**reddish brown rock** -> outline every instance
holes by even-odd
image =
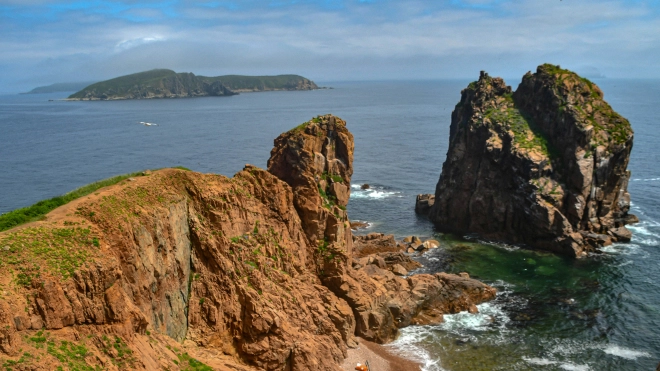
[[[355,247],[346,215],[328,212],[331,207],[346,206],[343,200],[333,198],[327,195],[334,194],[330,186],[336,182],[349,189],[352,172],[353,141],[343,121],[335,117],[328,115],[313,120],[277,137],[268,164],[269,171],[288,183],[293,189],[294,201],[308,238],[319,245],[315,254],[316,269],[323,284],[352,308],[356,319],[356,335],[381,343],[394,339],[398,328],[411,324],[415,317],[425,311],[429,312],[434,310],[436,303],[423,295],[435,296],[445,291],[445,286],[437,279],[427,275],[413,276],[413,284],[400,277],[395,276],[390,270],[397,262],[388,265],[380,252],[400,252],[404,248],[396,244],[393,236],[374,233],[355,238]],[[351,261],[354,256],[359,257],[376,252],[380,253],[365,260],[361,259],[355,265]],[[432,287],[421,288],[416,282],[433,282]],[[327,226],[343,223],[344,228],[332,229],[329,233]],[[324,208],[310,206],[328,203],[332,206]],[[415,241],[421,246],[422,242],[417,237]],[[408,266],[416,267],[415,263]]]
[[[326,115],[280,137],[269,164],[270,172],[248,165],[232,178],[172,169],[159,170],[120,183],[56,209],[45,220],[0,233],[0,258],[12,264],[20,275],[10,274],[7,265],[0,265],[0,358],[18,362],[27,348],[40,358],[22,361],[26,369],[51,370],[63,365],[63,359],[39,344],[52,341],[57,346],[84,346],[88,353],[76,360],[82,366],[146,370],[159,369],[180,370],[193,358],[219,370],[338,370],[349,346],[356,346],[355,334],[383,343],[395,338],[398,328],[414,323],[438,323],[443,314],[465,309],[494,296],[494,289],[473,280],[445,274],[396,276],[420,265],[404,253],[391,235],[373,234],[357,240],[371,245],[379,254],[363,255],[352,248],[353,240],[345,211],[352,170],[352,139],[342,120]]]

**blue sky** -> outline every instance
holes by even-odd
[[[660,78],[660,1],[546,0],[450,0],[444,1],[342,0],[286,0],[114,1],[0,0],[0,92],[26,91],[35,86],[59,82],[99,80],[155,68],[165,68],[205,75],[297,73],[318,81],[381,79],[474,78],[484,69],[492,75],[516,78],[544,62],[559,64],[591,77],[626,78]]]

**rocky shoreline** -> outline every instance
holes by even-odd
[[[400,327],[441,322],[443,314],[475,309],[475,305],[493,298],[496,290],[463,274],[408,274],[418,265],[391,236],[377,234],[364,237],[353,236],[346,209],[352,172],[353,139],[343,120],[327,114],[313,119],[276,138],[267,171],[248,165],[232,178],[175,169],[161,170],[126,180],[58,208],[41,220],[0,233],[0,272],[0,359],[33,370],[51,370],[59,366],[144,369],[185,369],[186,364],[206,365],[218,370],[338,370],[351,349],[359,347],[358,337],[381,344],[394,340]]]

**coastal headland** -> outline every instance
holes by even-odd
[[[495,289],[463,274],[406,274],[419,265],[386,236],[353,237],[346,211],[353,168],[353,138],[344,121],[330,114],[314,118],[277,137],[266,171],[249,165],[232,177],[174,169],[164,169],[130,177],[54,209],[41,220],[0,232],[0,358],[3,363],[35,370],[68,369],[273,370],[339,370],[350,349],[359,348],[358,337],[380,344],[393,340],[402,326],[439,323],[444,314],[476,309],[476,304],[495,298]]]

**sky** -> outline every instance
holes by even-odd
[[[614,0],[438,0],[415,1],[373,0],[216,0],[182,1],[128,0],[122,1],[0,0],[0,92],[18,92],[57,82],[97,81],[155,68],[163,68],[209,76],[228,74],[266,75],[294,73],[322,82],[347,80],[434,79],[451,78],[476,79],[482,69],[494,76],[519,78],[543,62],[557,64],[591,78],[660,78],[660,1]]]

